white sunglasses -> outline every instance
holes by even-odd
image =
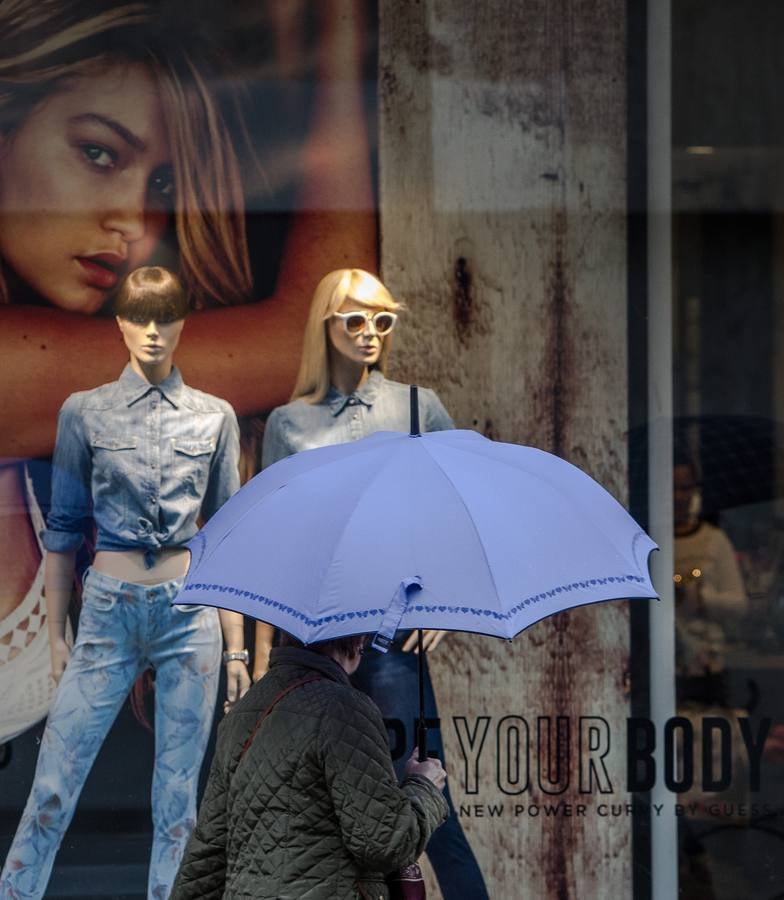
[[[373,314],[365,311],[352,311],[346,313],[336,312],[332,314],[336,317],[341,319],[346,332],[351,336],[357,336],[365,331],[370,322],[376,334],[380,336],[384,336],[392,331],[398,318],[397,313],[385,311],[379,311]]]

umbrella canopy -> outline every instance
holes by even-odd
[[[427,628],[466,631],[510,638],[540,619],[571,607],[612,599],[657,597],[648,572],[648,556],[656,546],[611,495],[582,471],[555,456],[533,448],[491,441],[472,431],[455,430],[418,435],[382,431],[360,441],[301,452],[262,471],[227,502],[189,544],[193,560],[177,603],[207,604],[235,610],[283,629],[307,643],[360,633],[393,634],[396,628]]]

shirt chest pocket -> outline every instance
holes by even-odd
[[[94,434],[91,439],[94,471],[100,481],[107,483],[129,482],[133,484],[138,476],[137,438],[133,437],[98,434]]]
[[[216,447],[216,442],[214,438],[201,439],[181,438],[172,438],[174,477],[183,484],[186,489],[196,496],[202,497],[206,489],[212,457]]]

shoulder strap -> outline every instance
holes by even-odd
[[[292,683],[279,693],[262,715],[258,719],[243,746],[238,761],[237,768],[252,744],[261,725],[277,704],[286,696],[293,691],[309,683],[326,680],[323,676],[310,676]]]

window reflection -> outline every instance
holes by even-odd
[[[747,594],[734,546],[724,530],[701,517],[702,505],[695,461],[684,452],[675,456],[673,472],[674,550],[674,575],[676,610],[676,668],[678,676],[677,695],[679,703],[717,704],[728,706],[729,688],[727,681],[727,634],[739,634],[744,624],[748,608]]]
[[[735,3],[689,0],[672,6],[673,259],[674,467],[674,580],[676,607],[676,690],[678,713],[694,721],[696,738],[704,716],[720,716],[732,726],[732,784],[724,791],[708,791],[700,783],[677,799],[694,807],[679,822],[681,896],[703,898],[776,895],[784,878],[784,767],[781,750],[784,703],[780,688],[784,665],[784,363],[784,218],[784,139],[775,97],[784,72],[781,53],[774,50],[784,24],[784,7],[766,0],[744,11]],[[772,723],[765,747],[759,791],[749,788],[747,755],[737,723],[744,717],[755,734],[768,718]],[[705,751],[717,762],[717,745]],[[701,760],[702,746],[694,746],[695,760]]]

